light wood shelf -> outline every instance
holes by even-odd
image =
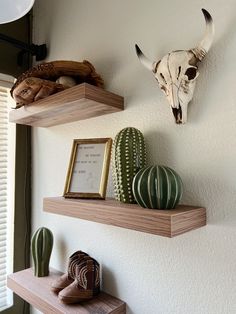
[[[106,314],[110,313],[115,314],[126,314],[126,306],[124,302],[106,293],[102,292],[91,300],[79,304],[69,305],[62,304],[58,299],[57,295],[51,292],[50,289],[51,282],[60,276],[62,272],[52,269],[50,271],[50,275],[46,277],[35,277],[31,268],[14,273],[8,276],[7,281],[7,286],[23,299],[45,314],[96,314],[101,313]]]
[[[44,199],[43,204],[43,208],[45,212],[69,216],[96,222],[120,227],[153,234],[168,237],[173,237],[203,226],[206,225],[206,209],[201,207],[180,205],[175,209],[169,210],[158,210],[146,209],[134,204],[127,204],[121,203],[113,199],[100,200],[76,199],[66,199],[62,197],[49,197]]]
[[[15,123],[28,125],[38,127],[48,127],[80,120],[82,120],[124,110],[124,98],[108,91],[86,83],[83,83],[78,85],[34,102],[26,106],[11,111],[9,115],[9,121]]]

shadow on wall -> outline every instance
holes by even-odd
[[[119,298],[119,291],[118,291],[116,282],[118,278],[117,276],[115,277],[113,273],[114,272],[111,272],[109,268],[103,265],[101,265],[102,267],[101,269],[102,271],[101,275],[102,279],[102,290],[106,291],[106,292]],[[126,310],[127,314],[135,314],[129,307],[127,303],[126,304]],[[124,301],[125,303],[125,300]]]
[[[98,71],[98,73],[101,73],[102,77],[105,78],[105,89],[108,89],[109,91],[109,85],[112,85],[112,82],[116,80],[116,76],[117,76],[120,70],[120,63],[117,57],[115,60],[114,56],[107,56],[103,59],[95,60],[96,68]]]
[[[232,92],[230,85],[234,83],[228,74],[232,69],[232,60],[234,60],[236,35],[235,30],[236,14],[227,24],[225,28],[220,28],[220,23],[222,23],[219,16],[214,17],[216,31],[216,35],[223,29],[224,29],[217,41],[214,41],[211,49],[202,63],[199,63],[199,68],[200,76],[196,86],[195,95],[189,107],[189,111],[192,121],[196,123],[201,119],[202,115],[205,115],[209,111],[213,120],[215,114],[217,118],[218,111],[216,106],[222,106],[218,100],[218,95],[221,96],[225,93],[227,88]],[[211,95],[211,100],[209,100],[209,95]],[[232,12],[236,12],[236,10],[232,10]],[[229,83],[227,83],[227,79],[229,79]],[[222,89],[224,86],[224,92]]]
[[[159,130],[158,132],[148,130],[144,135],[147,148],[147,165],[154,165],[156,164],[166,166],[174,167],[175,163],[175,153],[173,150],[173,145],[171,145],[171,134],[170,136],[166,133],[161,133]],[[159,145],[153,145],[153,143],[157,143]]]
[[[218,169],[218,163],[209,164],[209,160],[202,158],[198,159],[198,157],[194,156],[196,163],[186,168],[183,163],[183,154],[178,155],[178,151],[175,150],[176,144],[172,142],[173,139],[170,134],[153,131],[149,131],[145,133],[145,137],[147,148],[147,165],[153,165],[155,164],[169,166],[178,172],[183,180],[184,190],[183,196],[181,204],[201,206],[207,208],[207,216],[208,224],[215,224],[228,221],[230,223],[236,220],[235,208],[233,208],[231,204],[236,203],[236,191],[234,186],[230,182],[233,180],[229,180],[230,173],[225,173],[225,169]],[[182,166],[178,168],[180,161]],[[153,143],[157,143],[157,145],[153,145]]]
[[[184,183],[184,192],[183,199],[182,203],[187,204],[192,204],[205,207],[207,210],[207,224],[215,224],[224,222],[228,221],[231,225],[232,221],[236,222],[236,216],[235,209],[231,204],[236,203],[236,194],[233,187],[228,184],[219,176],[215,176],[211,173],[206,173],[202,172],[198,175],[194,175],[191,171],[184,175],[183,181]],[[232,200],[235,200],[233,203]]]
[[[70,252],[68,256],[67,247],[69,246],[66,244],[65,239],[61,236],[59,236],[55,244],[54,251],[55,252],[57,252],[57,258],[60,262],[60,269],[65,269],[67,267],[68,263],[69,257],[73,252]]]
[[[119,292],[117,288],[116,279],[112,272],[111,272],[109,268],[103,265],[100,265],[103,267],[101,268],[102,274],[102,290],[107,291],[113,295],[119,296]]]

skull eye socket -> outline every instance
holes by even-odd
[[[160,75],[163,80],[165,84],[167,84],[166,80],[163,74],[161,72]]]
[[[185,73],[186,76],[187,74],[188,80],[192,80],[196,77],[197,73],[197,69],[193,67],[191,67],[187,69]]]

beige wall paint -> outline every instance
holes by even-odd
[[[236,292],[236,213],[235,209],[236,199],[236,95],[235,62],[236,38],[235,34],[236,2],[219,0],[158,0],[141,1],[129,0],[124,1],[104,0],[96,1],[86,0],[37,0],[34,9],[34,42],[39,43],[46,41],[49,47],[48,61],[60,59],[80,61],[86,59],[92,62],[105,81],[107,89],[125,97],[125,108],[123,112],[45,129],[33,128],[33,230],[45,225],[54,232],[55,242],[51,262],[52,267],[65,270],[68,256],[80,248],[95,257],[101,264],[104,290],[126,301],[129,314],[236,314],[235,296]],[[149,164],[163,164],[174,168],[182,177],[184,184],[183,203],[207,207],[208,226],[172,239],[168,239],[152,235],[42,212],[42,197],[62,195],[73,138],[113,137],[121,129],[128,126],[136,127],[142,131],[147,142]],[[167,102],[150,73],[141,66],[135,54],[134,44],[138,43],[149,57],[158,59],[171,50],[192,48],[200,39],[204,31],[204,20],[201,7],[208,9],[214,18],[216,29],[215,41],[212,49],[200,66],[200,73],[193,101],[190,106],[187,125],[179,126],[174,124]],[[112,196],[112,186],[110,181],[108,191]]]

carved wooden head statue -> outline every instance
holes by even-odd
[[[211,15],[204,9],[202,9],[206,22],[206,30],[203,38],[199,44],[195,48],[188,50],[180,50],[171,52],[166,55],[158,62],[152,62],[145,56],[136,44],[136,52],[142,64],[153,73],[160,87],[166,96],[170,104],[176,123],[181,124],[187,122],[187,112],[188,104],[192,99],[197,77],[199,75],[197,63],[203,59],[209,50],[212,44],[214,33],[214,24]]]

